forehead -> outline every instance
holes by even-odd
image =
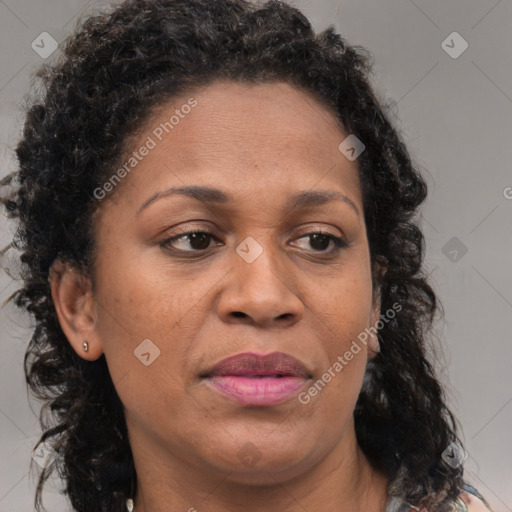
[[[272,191],[281,194],[317,187],[351,193],[355,202],[361,202],[357,164],[348,160],[337,148],[346,136],[337,117],[331,108],[306,91],[282,82],[252,84],[219,81],[191,90],[156,107],[131,140],[125,159],[145,146],[152,146],[138,162],[125,180],[130,183],[132,192],[155,192],[168,186],[207,184],[238,191],[250,191],[267,197]]]
[[[229,153],[247,156],[255,153],[255,146],[265,144],[267,151],[260,157],[268,157],[275,148],[292,148],[294,152],[308,151],[310,158],[326,153],[327,148],[335,150],[345,136],[341,123],[331,107],[307,91],[284,82],[260,83],[244,83],[220,80],[189,91],[162,103],[153,109],[138,132],[138,139],[151,134],[158,146],[173,146],[177,158],[185,149],[190,159],[199,150],[219,151],[229,149]],[[189,107],[192,101],[195,107]],[[282,159],[288,155],[281,154]]]

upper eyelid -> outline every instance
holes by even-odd
[[[165,238],[164,241],[178,238],[195,233],[204,233],[210,235],[214,238],[219,238],[215,232],[207,228],[191,228],[184,231]],[[316,227],[303,228],[308,230],[296,238],[301,238],[313,234],[321,234],[327,236],[331,236],[337,238],[345,239],[345,234],[339,235],[330,232],[325,228]]]
[[[228,230],[221,228],[212,228],[202,225],[194,226],[194,222],[202,223],[201,219],[197,221],[192,221],[190,224],[184,223],[183,231],[168,238],[171,238],[196,232],[203,232],[211,234],[213,236],[217,236],[216,232],[221,234],[218,236],[226,236]],[[337,237],[346,238],[345,232],[339,227],[332,225],[330,227],[326,227],[326,223],[318,223],[322,226],[314,225],[301,226],[298,230],[305,230],[304,235],[311,233],[320,232],[323,234],[331,235]],[[295,228],[291,229],[286,229],[286,233],[288,234],[295,230]],[[330,230],[336,230],[340,232],[340,234],[331,233]],[[167,230],[161,232],[170,231],[168,228]]]

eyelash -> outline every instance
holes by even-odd
[[[218,240],[213,233],[207,230],[191,230],[164,240],[159,244],[161,247],[171,252],[184,254],[189,253],[199,253],[207,251],[209,249],[186,251],[179,249],[171,248],[171,243],[179,239],[195,234],[204,234],[214,239]],[[333,242],[334,246],[330,251],[317,251],[313,250],[314,253],[335,255],[342,249],[348,247],[348,245],[343,239],[326,232],[320,231],[314,231],[305,234],[298,238],[299,240],[303,238],[310,237],[314,235],[319,235],[328,238]]]

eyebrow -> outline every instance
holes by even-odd
[[[172,187],[164,191],[157,192],[148,198],[141,206],[138,210],[136,215],[138,215],[151,204],[160,199],[174,195],[184,195],[192,198],[207,204],[227,204],[232,201],[229,195],[219,189],[203,186],[184,186],[180,187]],[[293,195],[289,200],[286,206],[288,210],[306,209],[321,206],[334,200],[339,200],[347,204],[360,216],[359,210],[352,200],[346,196],[336,191],[313,190],[309,191],[302,191]]]

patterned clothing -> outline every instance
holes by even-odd
[[[490,506],[484,498],[474,487],[467,483],[464,483],[463,490],[454,505],[453,512],[468,512],[468,508],[467,506],[471,501],[470,495],[474,496],[480,499],[487,508],[489,512],[493,512]],[[420,509],[411,505],[397,497],[393,497],[388,502],[385,512],[428,512],[427,509]]]
[[[476,489],[469,484],[465,482],[463,490],[454,505],[453,512],[469,512],[467,506],[471,501],[470,495],[475,496],[481,500],[490,512],[494,512],[492,510],[486,501]],[[393,497],[388,500],[385,512],[428,512],[427,509],[420,509],[407,503],[399,498]],[[126,502],[126,508],[128,512],[132,512],[134,507],[133,499],[128,499]]]

